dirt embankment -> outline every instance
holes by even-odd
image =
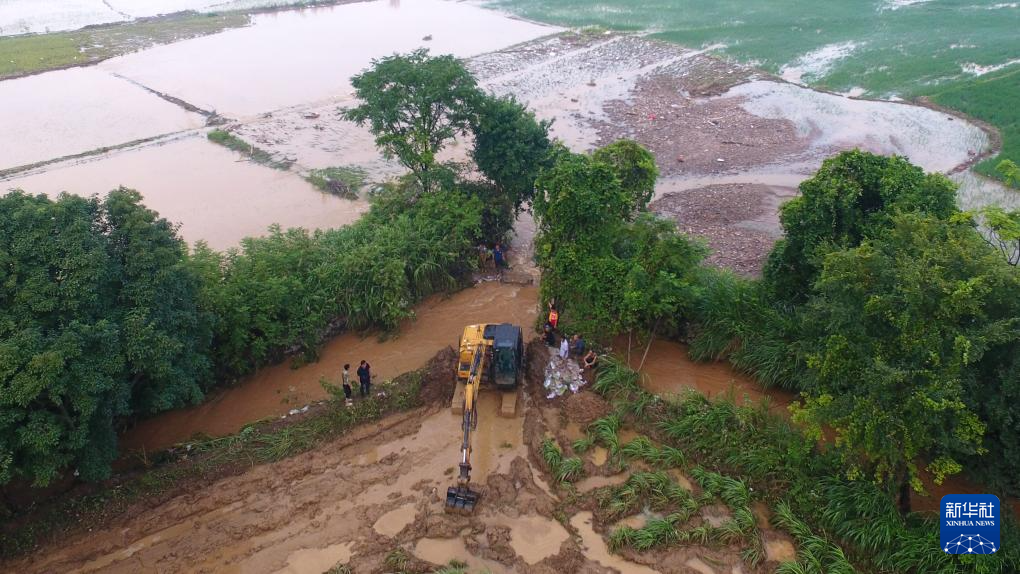
[[[766,572],[742,566],[738,549],[692,547],[647,553],[610,554],[603,536],[613,525],[601,520],[592,489],[625,481],[630,473],[598,448],[583,456],[586,478],[575,485],[580,496],[555,487],[539,451],[545,437],[555,437],[569,456],[571,441],[581,436],[586,425],[611,411],[610,405],[589,390],[550,401],[541,392],[544,367],[551,354],[540,342],[529,344],[527,381],[519,397],[519,417],[510,419],[498,417],[499,398],[496,392],[483,392],[473,452],[473,483],[483,497],[475,515],[467,517],[443,513],[445,490],[453,481],[460,443],[459,418],[449,413],[455,354],[447,350],[429,364],[422,379],[421,396],[428,406],[358,427],[339,439],[280,462],[258,466],[205,483],[181,484],[163,499],[140,502],[110,522],[65,539],[6,567],[19,572],[281,572],[318,574],[338,564],[347,564],[355,572],[427,572],[451,560],[461,560],[474,570],[547,573],[670,572]],[[621,440],[629,440],[635,433],[622,431]]]

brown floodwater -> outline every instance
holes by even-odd
[[[168,102],[127,81],[95,68],[76,68],[0,82],[0,148],[0,170],[26,165],[163,134],[205,126],[205,118]]]
[[[378,382],[421,367],[442,348],[456,345],[465,325],[484,322],[509,322],[524,326],[526,334],[531,334],[537,311],[537,287],[486,282],[448,297],[434,296],[416,308],[417,319],[404,323],[397,337],[383,341],[374,336],[364,337],[351,333],[341,335],[325,343],[318,362],[294,370],[286,363],[265,368],[234,387],[214,394],[199,406],[169,412],[140,423],[121,439],[126,450],[145,449],[149,451],[167,447],[201,433],[217,436],[236,432],[246,424],[267,417],[284,415],[291,409],[327,397],[318,380],[325,378],[337,385],[343,363],[358,364],[361,359],[369,361]],[[497,445],[507,442],[519,447],[522,439],[495,435],[489,441],[479,432],[479,442],[491,442]],[[497,433],[499,429],[490,425],[487,432]]]
[[[235,246],[246,236],[264,235],[271,224],[278,223],[283,227],[332,228],[351,223],[367,210],[367,202],[348,200],[320,192],[294,173],[272,169],[243,160],[239,154],[207,141],[201,134],[181,138],[162,145],[152,145],[129,151],[116,152],[99,159],[49,168],[45,171],[0,182],[0,189],[20,188],[29,193],[55,196],[64,191],[79,195],[103,194],[121,185],[141,191],[145,205],[171,221],[181,223],[181,235],[190,242],[202,239],[218,250]]]
[[[797,398],[794,394],[778,389],[765,389],[751,377],[736,372],[725,362],[696,362],[690,359],[687,346],[673,341],[655,339],[652,343],[641,372],[644,376],[642,383],[647,390],[660,395],[677,394],[688,388],[692,388],[711,398],[732,392],[738,403],[745,398],[756,404],[768,399],[771,409],[786,412],[786,407]],[[640,364],[646,346],[634,341],[630,354],[630,365],[636,369]],[[624,357],[627,353],[627,337],[616,338],[614,349]]]
[[[322,100],[349,99],[349,78],[368,66],[372,59],[425,47],[435,53],[466,57],[499,49],[548,34],[559,29],[524,21],[467,3],[438,0],[407,0],[397,3],[381,0],[326,7],[256,15],[252,26],[166,45],[106,61],[100,66],[201,107],[235,118],[243,118],[273,110]]]

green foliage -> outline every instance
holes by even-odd
[[[395,158],[412,172],[425,192],[434,191],[436,155],[455,135],[467,133],[474,118],[475,103],[480,94],[473,77],[459,60],[449,55],[430,57],[426,49],[419,49],[405,55],[395,55],[373,60],[370,68],[353,77],[351,82],[361,103],[343,111],[343,117],[360,125],[367,125],[376,138],[376,144],[387,158]]]
[[[787,531],[794,536],[798,545],[798,558],[797,562],[783,564],[776,570],[777,574],[797,574],[801,573],[820,574],[853,574],[857,571],[848,560],[842,549],[837,545],[815,534],[808,525],[796,517],[787,502],[779,502],[775,509],[774,520],[777,526]]]
[[[320,190],[349,199],[357,199],[361,190],[366,183],[367,173],[364,169],[357,166],[339,166],[312,170],[306,178],[307,181]]]
[[[540,452],[552,475],[558,483],[568,483],[583,476],[583,463],[579,458],[575,457],[565,458],[559,446],[556,441],[550,438],[545,438],[540,445]]]
[[[266,364],[277,362],[296,349],[313,358],[319,342],[329,333],[332,324],[340,319],[347,328],[395,330],[401,321],[412,316],[412,305],[431,293],[454,288],[470,273],[476,260],[475,245],[481,220],[481,203],[458,192],[439,192],[422,197],[409,206],[400,189],[382,192],[368,213],[356,223],[339,229],[310,233],[299,228],[283,231],[274,227],[267,236],[242,240],[241,248],[220,255],[199,244],[192,259],[203,274],[204,299],[221,319],[215,331],[215,362],[223,378],[235,378]]]
[[[780,300],[794,302],[805,300],[821,266],[825,253],[839,249],[855,247],[888,225],[890,215],[898,211],[917,211],[944,218],[955,213],[955,185],[943,175],[926,173],[903,158],[881,156],[859,151],[843,152],[825,161],[816,175],[800,184],[801,195],[784,204],[781,210],[781,220],[785,235],[771,253],[764,273],[765,281]]]
[[[1020,210],[1007,211],[997,206],[988,206],[975,213],[967,213],[964,217],[977,218],[982,225],[979,229],[986,242],[1000,253],[1007,263],[1014,266],[1020,266]]]
[[[1010,185],[1017,187],[1020,187],[1020,167],[1013,160],[1006,159],[998,163],[995,170],[1001,174],[1005,182]]]
[[[1015,359],[1002,351],[1016,349],[1020,336],[1020,306],[1013,295],[1020,286],[1020,276],[994,253],[968,225],[950,223],[914,214],[893,215],[890,229],[852,249],[827,255],[813,300],[807,305],[803,346],[808,350],[809,375],[804,386],[809,396],[797,420],[833,426],[837,433],[837,444],[852,476],[870,472],[876,480],[901,484],[908,480],[921,492],[916,466],[923,455],[931,462],[927,468],[939,484],[946,475],[961,470],[959,457],[979,453],[984,425],[965,401],[965,379],[967,372],[984,361],[1013,363]],[[988,392],[975,388],[976,397]]]
[[[207,138],[212,142],[222,145],[247,157],[256,163],[280,170],[288,170],[293,162],[287,159],[279,160],[274,157],[271,153],[266,151],[246,142],[228,131],[220,129],[216,129],[208,133]]]
[[[503,97],[483,96],[477,102],[477,117],[472,127],[474,146],[471,155],[480,171],[496,185],[497,191],[511,203],[514,211],[533,198],[535,182],[541,168],[547,163],[551,144],[548,137],[550,121],[536,121],[534,114],[512,96]]]
[[[539,235],[536,239],[536,257],[543,271],[542,294],[544,299],[557,299],[570,329],[598,336],[605,336],[632,329],[649,327],[663,319],[672,323],[678,310],[686,308],[695,298],[695,287],[692,282],[693,272],[707,252],[702,245],[679,234],[671,223],[634,210],[633,193],[623,188],[615,167],[588,156],[561,153],[552,168],[543,172],[538,181],[535,209],[539,222]]]
[[[596,161],[603,162],[612,166],[620,179],[623,190],[629,195],[629,209],[633,212],[644,210],[654,195],[655,184],[659,174],[654,157],[649,151],[636,142],[629,140],[619,140],[596,150],[591,157]]]
[[[209,380],[209,316],[198,308],[198,278],[187,268],[185,247],[171,224],[140,205],[139,193],[121,188],[110,193],[105,200],[62,195],[56,201],[15,191],[0,199],[0,266],[7,270],[0,291],[0,485],[18,477],[42,486],[56,478],[62,469],[72,465],[85,480],[105,478],[116,455],[115,421],[132,413],[149,414],[199,401]]]

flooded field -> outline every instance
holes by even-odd
[[[39,172],[0,182],[0,189],[20,188],[31,193],[43,193],[54,196],[64,191],[80,195],[102,194],[121,185],[141,191],[145,205],[173,222],[180,223],[182,237],[189,242],[204,240],[214,248],[223,249],[234,246],[244,237],[261,235],[275,222],[285,227],[330,228],[353,222],[367,209],[367,202],[348,200],[320,192],[294,173],[275,170],[245,161],[232,151],[209,142],[199,134],[137,149],[113,153],[103,158],[49,167]]]
[[[0,126],[0,170],[21,166],[168,133],[197,128],[205,125],[205,118],[161,99],[127,81],[95,68],[77,68],[0,82]]]
[[[252,26],[154,48],[104,62],[100,68],[128,77],[149,87],[232,118],[243,118],[282,108],[325,100],[331,102],[350,101],[350,77],[368,66],[372,59],[425,46],[435,53],[467,57],[499,49],[554,32],[558,29],[509,18],[471,5],[440,0],[407,0],[395,3],[384,1],[361,2],[334,7],[256,15]]]

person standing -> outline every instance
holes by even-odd
[[[554,331],[558,326],[558,320],[559,314],[554,302],[550,301],[549,306],[548,322],[552,327]]]
[[[351,402],[353,393],[352,388],[350,381],[350,376],[349,372],[350,364],[344,364],[342,374],[342,386],[345,397],[347,403]]]
[[[569,355],[569,340],[565,335],[561,340],[559,348],[559,355],[562,360],[566,360]]]
[[[493,254],[494,264],[497,270],[503,269],[507,267],[505,260],[505,255],[501,244],[498,241],[493,248]]]
[[[357,372],[360,383],[360,393],[361,397],[367,397],[370,392],[371,380],[370,365],[367,361],[362,360],[358,369]]]
[[[576,357],[580,358],[585,355],[585,342],[580,334],[576,334],[572,337],[571,344],[571,354]]]

